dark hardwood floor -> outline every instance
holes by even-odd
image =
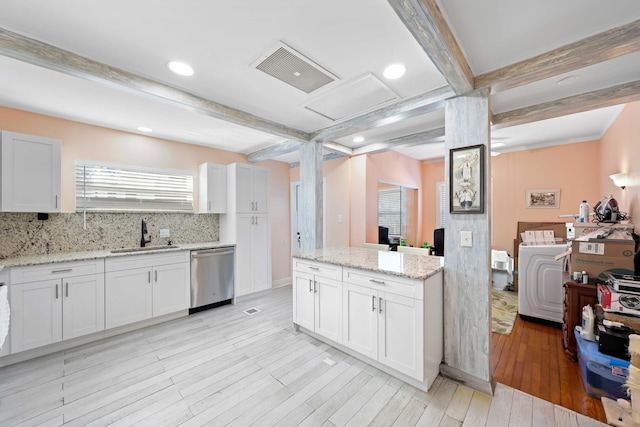
[[[492,363],[495,381],[598,420],[607,422],[601,400],[588,396],[584,388],[578,362],[571,361],[565,356],[562,345],[562,329],[524,320],[517,316],[512,332],[509,336],[492,332]]]

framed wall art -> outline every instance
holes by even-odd
[[[541,189],[539,190],[526,190],[526,208],[560,208],[560,189]]]
[[[485,196],[484,171],[485,145],[477,145],[475,146],[463,147],[450,150],[450,162],[449,166],[450,176],[450,213],[483,213]]]

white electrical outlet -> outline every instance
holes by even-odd
[[[472,247],[472,232],[470,231],[461,231],[461,246],[464,247]]]
[[[343,222],[343,218],[341,214],[339,214],[337,218],[338,222],[338,223],[342,223]]]
[[[170,230],[168,229],[160,229],[160,237],[162,238],[166,238],[170,237]]]

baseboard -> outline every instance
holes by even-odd
[[[493,378],[489,381],[485,381],[470,374],[442,363],[440,366],[440,372],[443,376],[453,380],[461,384],[488,395],[493,396],[495,388],[495,382]]]
[[[292,277],[287,277],[289,278],[280,279],[272,282],[272,288],[277,288],[289,285],[293,284],[292,283]]]

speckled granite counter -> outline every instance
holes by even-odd
[[[108,250],[60,253],[45,255],[28,256],[4,259],[0,261],[0,266],[9,267],[13,267],[75,261],[117,257],[142,255],[190,250],[197,250],[235,246],[235,244],[216,241],[217,242],[205,242],[176,244],[170,249],[165,249],[165,246],[149,246],[149,248],[154,247],[160,248],[141,251],[124,252],[114,253]]]
[[[382,273],[417,279],[427,279],[443,269],[444,261],[443,257],[418,255],[394,252],[389,252],[350,247],[337,247],[314,250],[298,254],[294,258],[310,260]]]

